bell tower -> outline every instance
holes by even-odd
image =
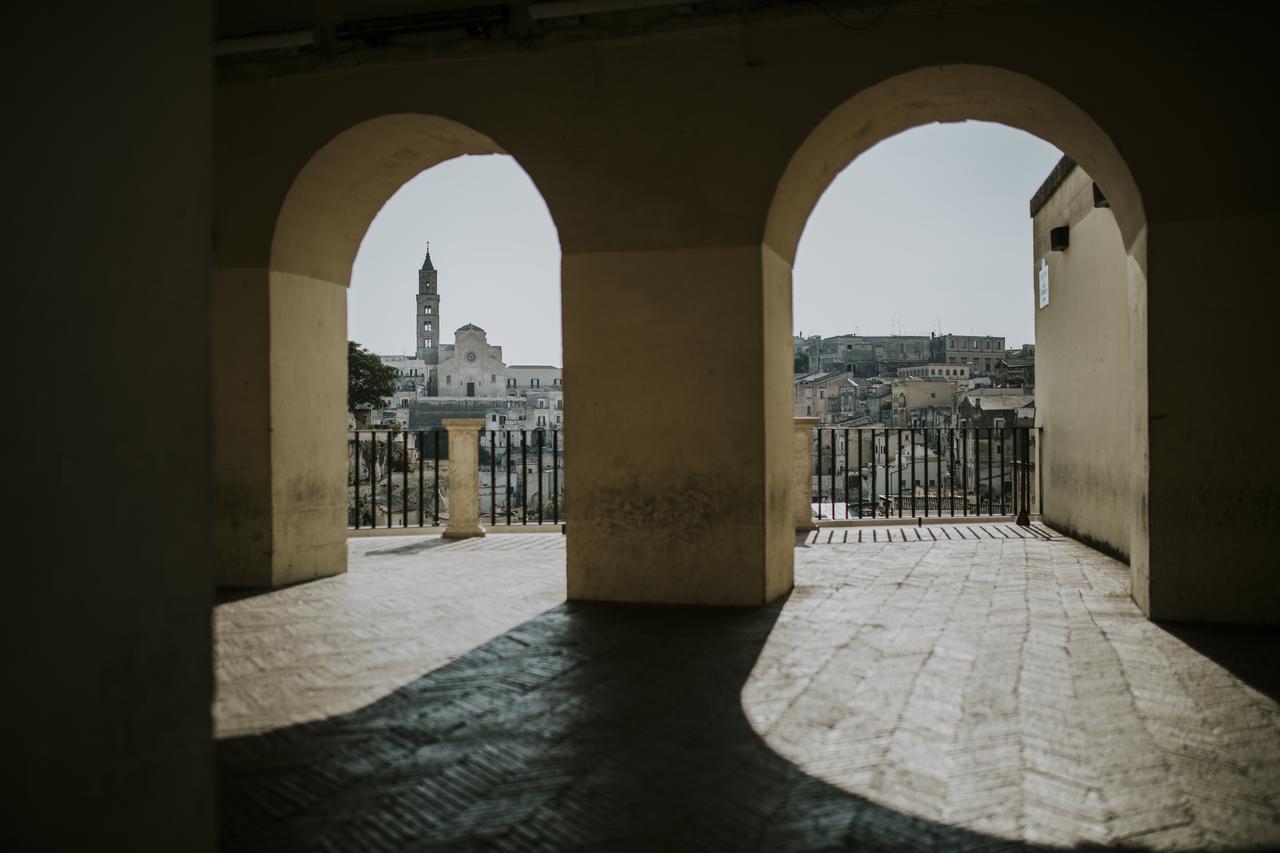
[[[436,367],[439,362],[439,353],[441,326],[439,313],[440,307],[440,300],[438,288],[438,273],[433,264],[430,255],[428,242],[423,264],[418,274],[418,290],[416,296],[416,357],[428,365],[428,393],[434,395],[437,387],[436,376]]]

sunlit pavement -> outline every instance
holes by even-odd
[[[353,540],[348,575],[218,605],[218,716],[222,845],[233,850],[622,849],[1013,849],[1097,844],[1168,849],[1280,845],[1280,715],[1272,666],[1280,646],[1274,631],[1163,627],[1146,621],[1127,595],[1127,567],[1068,539],[1006,538],[814,543],[797,547],[796,590],[776,607],[750,610],[564,604],[564,539],[541,533],[450,543],[426,537]]]

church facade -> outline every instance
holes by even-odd
[[[453,344],[442,343],[441,310],[438,271],[433,265],[428,243],[423,263],[418,272],[418,285],[415,301],[416,350],[414,356],[398,355],[380,355],[382,362],[397,369],[398,377],[393,405],[399,406],[412,399],[437,398],[494,398],[525,397],[529,394],[557,393],[562,390],[561,368],[550,365],[507,365],[503,360],[502,347],[490,344],[484,329],[470,322],[456,329]]]
[[[456,330],[454,344],[441,353],[441,358],[437,368],[438,390],[433,396],[450,397],[481,397],[505,395],[507,383],[506,366],[502,359],[502,347],[489,344],[485,330],[469,322]]]

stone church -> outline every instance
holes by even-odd
[[[489,344],[486,330],[470,322],[456,329],[453,344],[441,343],[441,304],[437,271],[432,261],[428,242],[423,263],[418,273],[418,288],[415,300],[416,353],[414,357],[387,355],[379,356],[384,363],[396,368],[400,376],[397,391],[421,389],[420,395],[426,397],[494,397],[510,393],[509,389],[532,388],[560,388],[560,368],[547,365],[508,365],[503,362],[502,347]]]
[[[486,330],[469,322],[456,330],[454,345],[440,347],[439,362],[435,369],[435,393],[431,396],[450,397],[485,397],[505,393],[506,379],[506,366],[502,360],[502,347],[488,344]]]

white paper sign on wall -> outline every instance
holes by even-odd
[[[1049,274],[1046,259],[1042,258],[1038,276],[1039,284],[1039,309],[1047,307],[1049,300]]]

